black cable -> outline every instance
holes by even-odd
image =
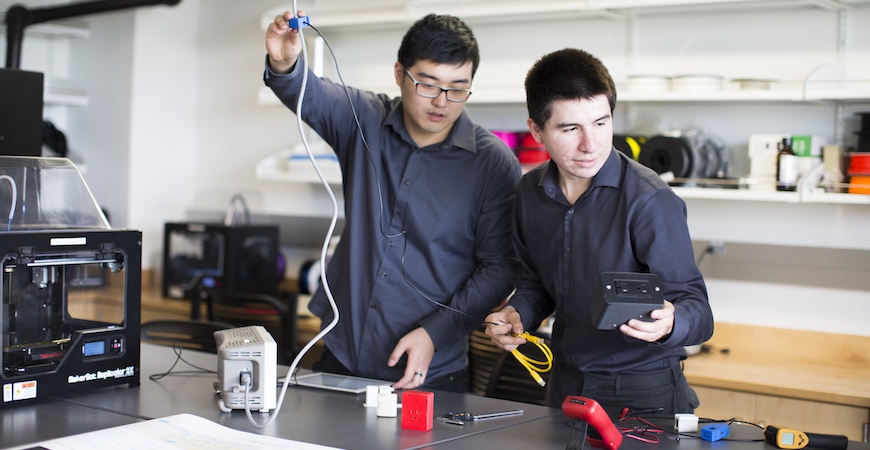
[[[386,233],[383,221],[383,197],[378,168],[364,134],[348,88],[341,75],[337,59],[331,46],[323,34],[313,25],[309,25],[323,40],[329,51],[334,63],[336,73],[350,105],[356,126],[359,132],[360,137],[375,174],[376,185],[378,194],[379,206],[379,224],[382,235],[387,238],[393,238],[401,236],[405,234],[405,229],[396,235],[390,235]]]
[[[751,426],[764,430],[764,427],[756,423],[740,420],[736,418],[732,418],[724,420],[708,418],[699,418],[699,424],[724,423],[729,425],[740,424]],[[658,427],[663,433],[674,435],[678,437],[689,437],[699,439],[701,439],[699,434],[690,434],[666,429]],[[765,440],[763,437],[758,439],[736,439],[730,436],[723,439],[733,442],[760,442]],[[656,419],[673,419],[673,416],[647,416],[649,417],[634,416],[649,421]]]
[[[700,267],[700,265],[704,258],[708,253],[712,253],[712,246],[707,246],[704,250],[699,256],[696,261],[696,266]]]
[[[177,342],[173,342],[172,347],[177,357],[171,366],[166,372],[149,375],[149,380],[156,381],[170,375],[183,375],[206,374],[217,374],[217,371],[202,368],[191,363],[183,358],[181,355],[183,347]],[[173,370],[180,360],[199,371],[179,371],[173,372]]]

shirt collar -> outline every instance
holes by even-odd
[[[477,143],[475,126],[467,109],[463,108],[460,116],[454,124],[447,138],[442,144],[463,149],[475,153],[477,152]],[[403,117],[403,105],[400,98],[396,98],[393,102],[393,108],[387,115],[384,120],[383,125],[391,127],[405,139],[412,144],[413,142],[404,124]]]
[[[620,160],[620,152],[612,147],[607,159],[599,171],[594,177],[589,190],[597,186],[601,186],[618,187],[623,177],[622,164]],[[559,188],[559,176],[558,167],[551,159],[544,168],[538,185],[541,187]]]
[[[612,147],[609,155],[605,163],[594,178],[592,186],[601,186],[618,187],[620,184],[623,177],[623,164],[620,159],[620,152]]]

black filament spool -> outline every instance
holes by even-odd
[[[691,176],[694,159],[693,152],[687,143],[681,138],[662,136],[654,136],[644,144],[640,153],[639,162],[660,174],[668,172],[672,172],[676,178],[687,178]]]

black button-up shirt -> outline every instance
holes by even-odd
[[[341,363],[358,375],[388,380],[401,379],[405,368],[404,359],[394,369],[387,366],[389,356],[400,338],[421,325],[428,333],[437,348],[426,377],[431,380],[466,367],[468,335],[512,291],[517,265],[510,241],[510,209],[521,173],[517,159],[497,137],[474,123],[465,110],[444,142],[419,149],[403,125],[402,100],[348,88],[368,145],[364,148],[343,86],[309,75],[301,118],[334,148],[342,170],[345,205],[345,228],[327,269],[327,281],[339,308],[340,322],[325,338],[326,345]],[[266,66],[265,81],[288,108],[295,111],[302,76],[301,63],[288,75],[277,75]],[[334,316],[322,289],[317,290],[308,308],[323,321],[324,327]],[[432,303],[426,297],[469,315],[472,319]]]
[[[712,336],[713,320],[704,281],[696,264],[687,224],[686,205],[657,174],[613,148],[609,157],[586,191],[572,206],[559,188],[557,168],[553,162],[548,162],[525,175],[520,183],[515,203],[513,240],[521,262],[522,274],[515,294],[509,304],[516,308],[527,328],[540,322],[554,312],[556,320],[553,329],[554,356],[564,364],[577,370],[601,373],[640,373],[665,369],[686,356],[683,346],[703,343]],[[653,272],[661,277],[664,298],[675,305],[673,333],[662,342],[650,344],[624,335],[617,330],[598,331],[593,325],[588,302],[602,272]]]

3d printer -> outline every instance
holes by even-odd
[[[112,230],[75,166],[68,159],[0,156],[0,216],[8,220],[0,221],[0,343],[2,347],[2,370],[0,374],[2,397],[0,408],[69,393],[122,384],[137,386],[140,381],[139,343],[141,287],[141,231]],[[92,282],[95,272],[100,282]]]
[[[163,274],[163,295],[170,298],[198,300],[197,296],[204,289],[211,289],[272,295],[277,295],[281,269],[279,262],[279,228],[272,225],[231,225],[200,223],[166,223],[164,231]]]

